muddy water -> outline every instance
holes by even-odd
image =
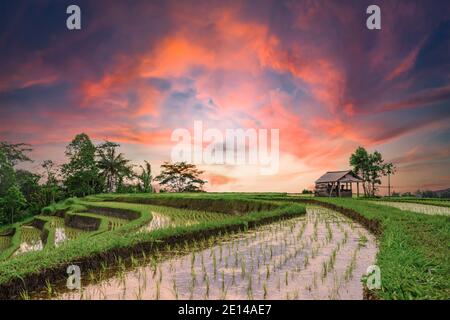
[[[272,224],[238,235],[226,236],[216,245],[207,249],[181,254],[174,254],[158,263],[153,261],[136,266],[133,270],[118,271],[111,279],[87,285],[79,292],[62,293],[56,298],[61,299],[363,299],[363,292],[360,280],[369,265],[374,264],[377,249],[374,237],[361,227],[341,215],[324,208],[309,207],[305,216]]]
[[[401,210],[409,211],[433,215],[450,215],[450,207],[443,207],[425,204],[410,203],[404,202],[396,202],[380,201],[376,201],[375,204],[379,204],[393,207],[397,208]]]

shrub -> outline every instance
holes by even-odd
[[[41,211],[41,213],[45,215],[49,215],[53,214],[54,211],[52,207],[44,207]]]

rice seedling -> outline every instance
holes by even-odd
[[[249,276],[248,279],[247,293],[247,297],[249,300],[253,300],[253,289],[252,280],[252,276]]]
[[[360,247],[365,246],[368,240],[366,236],[363,234],[359,234],[358,244]]]
[[[357,255],[359,250],[359,248],[356,248],[353,254],[349,264],[346,269],[344,275],[345,282],[346,281],[348,281],[352,279],[353,277],[353,272],[355,268],[356,264]]]
[[[47,278],[45,281],[45,284],[47,295],[49,298],[53,295],[53,288],[51,283]]]
[[[173,294],[176,300],[180,299],[179,298],[179,293],[178,288],[176,283],[176,279],[173,279],[173,284],[172,286]]]
[[[160,282],[156,282],[156,288],[155,299],[158,300],[160,299]]]
[[[241,259],[241,278],[243,279],[245,277],[246,273],[246,264],[244,259]]]
[[[30,300],[30,296],[27,290],[23,290],[21,291],[19,296],[21,300]]]

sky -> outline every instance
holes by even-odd
[[[449,1],[364,1],[279,0],[183,1],[25,1],[0,2],[0,140],[31,143],[34,149],[31,156],[35,161],[26,166],[37,171],[42,160],[51,159],[60,164],[65,163],[64,148],[77,133],[86,132],[96,144],[108,139],[120,143],[122,152],[137,165],[150,160],[157,175],[161,163],[169,160],[175,143],[170,136],[177,127],[192,130],[195,121],[202,121],[206,128],[225,129],[279,129],[279,171],[273,175],[261,175],[257,165],[199,165],[205,172],[207,191],[276,191],[299,192],[304,188],[313,188],[315,180],[327,171],[349,169],[349,156],[358,146],[380,151],[385,159],[397,165],[397,173],[391,179],[394,191],[436,190],[450,187],[450,7]],[[381,9],[381,30],[366,29],[366,7],[376,3]],[[81,9],[81,30],[67,30],[66,7],[76,3]]]

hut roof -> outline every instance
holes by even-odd
[[[318,183],[341,182],[362,182],[363,180],[351,170],[346,170],[344,171],[331,171],[327,172],[323,175],[317,180],[314,182]]]

